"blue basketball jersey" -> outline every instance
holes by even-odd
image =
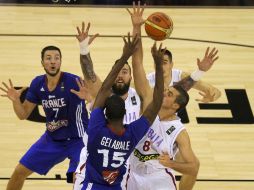
[[[120,186],[122,178],[126,171],[125,163],[139,141],[141,140],[148,130],[150,125],[147,119],[142,116],[137,120],[129,124],[125,125],[125,131],[122,135],[118,135],[114,133],[111,129],[107,127],[107,122],[102,108],[98,108],[93,110],[90,118],[87,132],[88,134],[88,143],[87,147],[88,151],[88,156],[86,166],[85,182],[92,183],[101,184],[107,186]]]
[[[26,99],[31,102],[37,104],[42,104],[46,117],[46,133],[50,135],[54,140],[65,140],[65,139],[82,137],[87,129],[88,120],[88,116],[84,101],[74,94],[70,92],[71,89],[80,90],[76,82],[76,78],[80,78],[78,76],[68,73],[62,72],[58,83],[56,87],[53,91],[49,91],[47,85],[47,80],[46,75],[37,76],[32,82],[26,96]]]

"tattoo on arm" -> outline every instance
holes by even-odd
[[[195,81],[189,76],[186,77],[177,83],[176,85],[180,85],[183,89],[187,91],[191,89],[194,85],[196,82],[197,81]]]
[[[80,62],[82,70],[82,72],[84,76],[84,78],[86,78],[88,80],[92,81],[93,83],[96,82],[97,78],[93,68],[93,63],[90,56],[90,53],[86,54],[88,55],[80,55]]]

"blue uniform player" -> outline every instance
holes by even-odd
[[[87,128],[88,121],[88,117],[84,102],[74,94],[70,92],[71,89],[78,90],[79,88],[76,82],[76,78],[80,78],[78,76],[68,73],[60,71],[61,63],[61,53],[60,49],[54,46],[48,46],[43,49],[41,53],[42,63],[46,74],[37,77],[33,80],[27,93],[25,101],[21,103],[19,98],[22,90],[15,90],[11,81],[9,79],[10,86],[3,82],[5,88],[1,88],[1,90],[7,93],[4,95],[12,101],[15,112],[20,119],[26,119],[37,104],[42,104],[46,117],[46,131],[36,143],[32,145],[25,155],[21,159],[14,172],[7,186],[7,190],[17,190],[21,189],[26,178],[34,172],[45,176],[49,170],[55,165],[68,158],[70,159],[69,168],[67,172],[67,181],[72,183],[72,175],[78,165],[80,152],[84,144],[82,138]]]
[[[144,136],[153,122],[161,106],[163,97],[163,75],[162,71],[163,53],[161,50],[161,45],[157,51],[156,44],[153,45],[152,52],[156,67],[156,84],[154,89],[153,100],[148,106],[141,117],[137,120],[129,124],[125,125],[123,123],[123,118],[125,114],[125,102],[119,95],[111,95],[111,88],[118,74],[130,56],[132,55],[139,40],[136,35],[131,42],[130,35],[128,35],[128,39],[124,38],[125,44],[121,58],[117,61],[103,83],[96,97],[92,110],[87,132],[88,136],[88,142],[87,146],[88,154],[86,165],[86,169],[85,180],[84,179],[82,190],[98,190],[96,189],[105,190],[109,189],[112,190],[120,190],[122,178],[126,171],[125,163],[137,144]]]

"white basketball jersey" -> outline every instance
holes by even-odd
[[[176,83],[179,82],[181,80],[182,70],[174,69],[172,69],[172,79],[169,83],[169,86],[173,86],[175,82]],[[155,86],[155,72],[150,72],[152,73],[147,74],[147,76],[146,76],[148,81],[149,81],[150,86],[153,87]]]
[[[140,117],[140,110],[141,102],[139,97],[135,89],[130,87],[128,92],[128,96],[125,101],[125,105],[126,113],[124,117],[123,122],[124,124],[128,124],[136,120]]]
[[[151,173],[167,168],[160,164],[156,158],[163,152],[167,152],[171,157],[175,156],[178,150],[176,142],[175,142],[178,135],[181,131],[185,129],[185,128],[179,119],[171,121],[160,121],[158,115],[153,124],[150,128],[147,133],[138,144],[132,154],[130,160],[130,164],[131,172],[136,172],[140,174],[142,173],[147,174]]]

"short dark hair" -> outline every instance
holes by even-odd
[[[57,50],[60,54],[60,58],[62,58],[62,56],[61,52],[59,48],[55,46],[47,46],[43,48],[41,52],[41,60],[43,60],[44,55],[46,51],[51,50]]]
[[[179,94],[176,98],[175,102],[179,105],[179,108],[175,111],[178,112],[185,108],[189,101],[189,96],[186,90],[185,90],[179,85],[175,85],[173,86],[179,93]]]
[[[105,104],[105,113],[108,120],[118,120],[123,119],[124,116],[126,112],[125,107],[125,103],[123,99],[119,96],[114,94],[106,99]]]
[[[170,62],[172,62],[172,54],[168,49],[167,51],[167,48],[165,52],[164,55],[167,55],[169,58]],[[162,49],[161,51],[164,51],[166,49]]]

